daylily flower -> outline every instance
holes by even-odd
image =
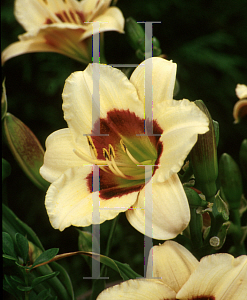
[[[235,90],[236,92],[236,94],[239,99],[234,106],[233,112],[233,116],[235,120],[234,123],[238,123],[243,117],[247,115],[247,86],[243,84],[237,84],[237,86]]]
[[[176,242],[168,241],[161,245],[155,246],[151,249],[147,268],[147,278],[130,280],[105,290],[97,297],[97,300],[117,299],[148,300],[159,300],[163,299],[170,300],[191,300],[195,299],[208,300],[242,300],[246,299],[247,272],[247,256],[245,255],[235,258],[231,254],[222,253],[206,256],[199,261],[185,248]]]
[[[183,164],[184,160],[197,140],[197,135],[208,131],[208,119],[195,104],[187,100],[176,101],[172,99],[176,73],[176,64],[161,58],[152,58],[153,116],[153,132],[158,135],[148,136],[144,135],[145,94],[144,89],[145,61],[135,69],[129,81],[121,71],[106,65],[99,65],[100,77],[99,83],[100,99],[100,118],[92,125],[93,64],[91,64],[83,71],[73,73],[66,81],[62,96],[64,116],[69,128],[59,130],[53,133],[47,138],[44,164],[41,168],[40,173],[47,181],[52,183],[47,192],[45,204],[52,226],[61,230],[71,225],[80,226],[87,226],[93,223],[92,216],[92,165],[98,165],[100,169],[100,187],[99,196],[100,223],[114,218],[121,212],[125,212],[131,225],[141,232],[145,233],[145,213],[152,211],[153,238],[160,239],[168,239],[173,238],[187,227],[190,217],[188,202],[183,188],[177,174]],[[152,206],[145,206],[145,200],[152,198]],[[97,130],[99,123],[102,136],[97,136]],[[145,172],[145,166],[154,166],[150,170]]]
[[[2,65],[10,58],[26,53],[37,52],[56,52],[78,60],[86,64],[92,61],[91,37],[93,33],[93,22],[100,22],[100,32],[109,31],[117,31],[123,34],[124,22],[124,18],[121,11],[116,7],[109,7],[111,0],[84,0],[80,1],[74,0],[16,0],[14,13],[17,20],[27,32],[19,36],[19,41],[12,44],[5,49],[2,54]]]

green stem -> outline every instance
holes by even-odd
[[[190,209],[191,213],[191,219],[189,224],[191,240],[193,247],[195,250],[201,247],[202,247],[203,243],[202,236],[202,215],[197,213],[196,210],[198,209],[194,208],[192,208]]]
[[[105,279],[96,279],[93,284],[91,298],[89,299],[93,300],[96,299],[99,293],[105,289]],[[113,239],[119,216],[119,214],[112,222],[112,226],[111,226],[107,243],[105,254],[105,256],[109,256],[110,251]],[[106,265],[103,265],[101,268],[100,277],[106,277],[107,275],[107,270]]]
[[[107,243],[105,254],[105,256],[109,256],[112,243],[116,227],[117,227],[117,223],[118,221],[119,215],[113,220],[112,225],[110,230],[109,237]],[[101,276],[105,277],[107,274],[107,272],[106,265],[103,265],[101,271]]]

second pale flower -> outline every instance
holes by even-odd
[[[187,227],[190,217],[188,202],[183,188],[177,174],[183,164],[184,160],[195,143],[198,135],[208,131],[208,119],[195,104],[187,100],[176,101],[172,99],[176,73],[176,64],[160,58],[152,58],[153,127],[153,135],[144,135],[145,121],[145,61],[137,67],[129,80],[122,72],[107,65],[99,65],[100,77],[99,83],[100,101],[100,118],[92,125],[92,96],[94,92],[93,81],[93,65],[89,65],[84,72],[74,72],[66,81],[63,93],[63,106],[64,116],[69,128],[59,130],[51,134],[46,141],[46,151],[43,165],[40,171],[42,176],[51,183],[47,193],[45,203],[50,220],[53,227],[62,230],[70,225],[81,226],[87,226],[95,223],[92,217],[93,199],[93,194],[97,193],[99,198],[100,223],[114,218],[121,212],[125,212],[130,224],[139,231],[156,239],[170,239],[175,237]],[[92,190],[93,168],[96,164],[99,168],[99,191]],[[148,215],[153,217],[146,221],[152,224],[152,235],[148,234],[145,229],[145,219]],[[147,198],[151,199],[152,205],[147,205]],[[100,125],[100,135],[96,132]]]

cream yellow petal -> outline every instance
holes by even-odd
[[[103,291],[97,298],[97,300],[111,300],[116,299],[131,300],[162,300],[166,299],[169,300],[175,300],[177,294],[167,286],[160,282],[155,280],[141,279],[137,279],[135,280],[129,280],[122,283],[114,286]]]
[[[53,18],[53,12],[48,9],[49,8],[46,2],[42,0],[16,0],[15,3],[15,8],[14,13],[17,20],[23,27],[26,31],[36,29],[45,24],[46,20],[50,18]]]
[[[76,155],[73,150],[76,148],[75,144],[72,139],[72,136],[69,129],[67,128],[56,131],[49,135],[46,141],[46,151],[44,157],[44,163],[40,170],[40,174],[49,182],[52,182],[59,178],[66,170],[75,167],[82,166],[86,164],[88,165],[88,162],[83,160]],[[83,143],[81,147],[86,155],[91,156],[88,144],[86,137],[85,137]]]
[[[83,0],[85,1],[81,1],[81,8],[84,13],[85,13],[87,22],[88,21],[90,21],[94,20],[94,18],[104,13],[109,6],[111,2],[111,0]]]
[[[171,61],[166,60],[158,57],[154,57],[146,60],[139,65],[134,71],[129,80],[133,83],[137,90],[139,97],[142,102],[145,102],[145,64],[147,67],[147,71],[152,69],[152,97],[154,106],[163,101],[173,99],[173,94],[176,76],[176,64]]]
[[[5,49],[4,50],[1,55],[1,59],[2,65],[8,60],[12,58],[23,54],[37,52],[56,52],[54,48],[48,44],[44,43],[44,40],[35,40],[37,41],[32,40],[28,40],[26,41],[19,41],[14,43],[10,45]]]
[[[215,288],[214,292],[216,296],[216,299],[224,300],[231,299],[240,300],[244,300],[246,299],[247,289],[247,257],[246,255],[242,255],[242,256],[235,258],[232,265],[232,270],[231,270],[224,276],[220,282],[218,282]]]
[[[15,5],[15,16],[19,23],[28,31],[40,28],[43,24],[58,23],[63,23],[61,22],[71,23],[82,24],[82,20],[80,18],[77,13],[83,14],[83,10],[82,3],[86,1],[79,2],[76,0],[67,0],[66,2],[61,0],[56,1],[52,0],[46,0],[48,1],[40,0],[16,0]],[[64,20],[59,18],[59,14],[63,16]]]
[[[157,176],[156,178],[158,182],[162,182],[181,169],[185,159],[197,140],[198,134],[202,134],[208,131],[208,120],[205,114],[193,103],[187,100],[181,100],[179,101],[173,100],[168,103],[161,103],[154,108],[154,118],[163,130],[160,140],[163,144],[163,150],[159,161],[160,167],[156,170]]]
[[[247,98],[247,86],[244,84],[237,84],[236,89],[235,89],[237,97],[241,100]]]
[[[92,34],[96,32],[97,33],[96,29],[92,25],[96,23],[94,22],[99,22],[98,27],[99,25],[99,32],[112,31],[116,31],[122,33],[124,32],[124,18],[122,12],[116,7],[111,7],[107,9],[105,13],[100,15],[94,19],[92,23],[87,23],[88,27],[86,32],[81,36],[81,39],[86,39],[84,38],[92,37]]]
[[[29,32],[19,36],[20,41],[12,44],[5,49],[2,53],[2,65],[9,59],[16,56],[27,53],[42,52],[54,52],[62,54],[78,60],[84,63],[88,63],[91,59],[87,48],[88,46],[86,42],[87,41],[79,42],[83,31],[78,25],[72,24],[53,24],[49,26],[44,26],[38,30],[33,30]]]
[[[93,78],[93,72],[100,73],[99,86],[94,87],[97,91],[99,87],[100,105],[100,114],[101,118],[105,118],[108,112],[115,109],[122,110],[128,110],[135,113],[138,116],[144,118],[144,110],[142,105],[137,96],[134,86],[129,82],[127,78],[122,72],[107,65],[95,65],[95,69],[91,63],[83,72],[78,72],[72,73],[68,79],[66,80],[62,96],[63,98],[63,104],[64,116],[77,142],[83,137],[83,134],[91,134],[92,126],[92,110]],[[99,111],[96,107],[94,110],[94,114],[98,117]]]
[[[160,278],[159,280],[166,284],[176,292],[178,292],[181,288],[184,285],[198,265],[199,263],[195,257],[184,247],[176,242],[171,241],[167,241],[161,245],[153,247],[150,251],[148,262],[147,273],[147,278]]]
[[[189,279],[178,293],[177,298],[182,300],[199,297],[214,297],[218,300],[226,300],[231,299],[238,300],[242,300],[246,299],[247,273],[247,262],[246,255],[240,258],[234,259],[234,257],[228,254],[224,254],[220,254],[210,255],[202,258],[198,266]]]
[[[92,188],[89,183],[88,176],[92,176],[92,166],[86,166],[82,167],[75,167],[67,170],[55,181],[51,185],[47,191],[45,203],[49,218],[52,225],[55,229],[63,230],[71,225],[78,226],[88,226],[96,222],[92,215],[93,209],[93,199],[99,197],[100,223],[115,218],[119,213],[127,210],[136,200],[138,192],[134,192],[130,194],[105,200],[100,199],[97,192],[91,193]]]
[[[233,110],[233,116],[235,120],[234,123],[238,123],[241,119],[247,115],[247,99],[242,99],[244,100],[240,100],[235,103]]]
[[[141,190],[136,203],[133,205],[133,209],[127,211],[126,214],[128,220],[133,227],[142,233],[150,236],[145,230],[145,224],[152,224],[152,238],[164,240],[174,238],[186,228],[190,219],[190,213],[187,199],[183,187],[176,173],[163,183],[153,183],[151,188],[151,181],[146,185],[147,195],[145,193],[145,189]],[[145,208],[146,210],[146,214],[151,215],[152,210],[152,223],[150,219],[145,220]],[[152,205],[148,204],[144,204],[151,200]]]

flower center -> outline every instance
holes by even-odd
[[[77,155],[91,163],[99,166],[100,170],[100,192],[107,200],[112,194],[119,196],[134,191],[140,190],[147,181],[151,178],[158,166],[159,158],[162,152],[162,144],[159,140],[162,130],[159,126],[156,121],[153,121],[153,126],[154,134],[159,134],[150,136],[144,135],[145,120],[140,118],[128,110],[115,110],[109,111],[106,118],[99,120],[100,124],[100,131],[101,135],[96,135],[97,122],[92,131],[92,135],[87,137],[90,148],[91,154],[90,158],[75,150]],[[88,186],[91,186],[92,179],[90,175]]]

